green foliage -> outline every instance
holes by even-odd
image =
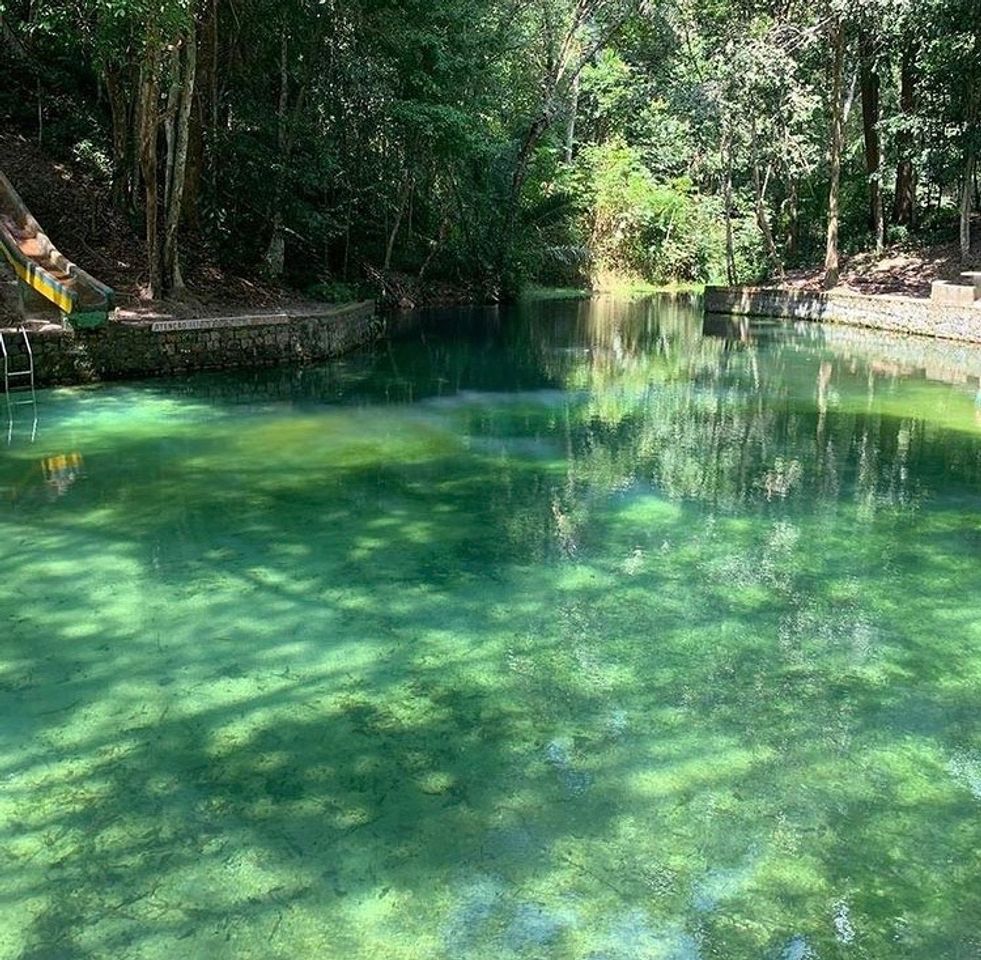
[[[111,178],[111,158],[102,147],[88,139],[84,139],[76,143],[72,151],[73,160],[81,167],[96,175],[106,179]]]
[[[619,138],[583,149],[572,175],[576,194],[585,206],[582,222],[583,239],[592,253],[594,273],[620,275],[659,283],[719,281],[724,275],[724,213],[717,198],[700,194],[689,177],[662,180],[645,165],[639,150]],[[759,274],[760,258],[755,244],[745,234],[745,218],[736,217],[736,229],[740,236],[739,258],[743,276]]]
[[[842,23],[846,76],[857,76],[862,55],[870,60],[882,88],[877,130],[888,165],[877,173],[889,213],[899,160],[914,164],[921,214],[902,228],[912,239],[949,239],[970,150],[980,151],[981,46],[971,0],[864,0],[803,5],[700,0],[672,4],[634,0],[557,0],[517,5],[507,0],[354,0],[341,4],[302,0],[245,0],[234,7],[195,0],[3,0],[4,51],[21,50],[26,69],[10,71],[0,101],[2,119],[32,134],[41,116],[44,145],[105,181],[138,180],[138,93],[147,58],[162,57],[158,155],[168,157],[173,49],[193,36],[200,60],[191,126],[185,229],[199,233],[195,247],[245,273],[261,270],[275,229],[285,242],[285,275],[304,289],[320,279],[353,284],[381,269],[508,294],[529,282],[582,283],[595,273],[613,272],[650,282],[725,280],[729,260],[738,279],[753,279],[783,264],[814,262],[823,252],[828,207],[830,104],[827,68],[831,24]],[[874,243],[863,141],[862,92],[850,86],[841,193],[841,247],[853,252]],[[899,102],[900,63],[912,50],[916,69],[914,107]],[[117,199],[139,216],[140,192],[116,191]],[[936,215],[923,216],[926,195]]]
[[[357,285],[334,281],[322,281],[307,288],[306,293],[312,299],[330,303],[340,303],[358,300],[361,296],[361,291]]]

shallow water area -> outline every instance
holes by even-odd
[[[645,960],[981,957],[981,351],[831,328],[704,321],[696,299],[546,301],[427,315],[413,333],[329,365],[41,393],[35,433],[28,407],[16,408],[0,474],[0,958],[298,958]]]

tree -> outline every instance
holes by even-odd
[[[913,158],[915,117],[917,106],[917,93],[918,73],[917,60],[920,47],[918,39],[911,38],[903,45],[900,73],[900,125],[897,146],[899,157],[896,173],[896,183],[892,218],[898,224],[914,226],[916,217],[916,176]]]
[[[880,119],[880,81],[875,44],[869,31],[866,27],[861,33],[859,41],[860,71],[864,147],[869,194],[870,224],[875,240],[875,251],[881,255],[885,242],[885,223],[881,176],[882,155],[880,136],[878,127]]]
[[[829,18],[828,30],[832,56],[829,108],[830,124],[829,139],[830,175],[828,196],[827,233],[823,286],[828,290],[838,285],[840,269],[838,244],[839,236],[839,218],[841,167],[844,144],[844,116],[843,85],[845,34],[843,20],[834,14]]]
[[[330,295],[365,280],[395,299],[411,301],[422,282],[444,280],[486,294],[513,290],[527,279],[576,283],[597,272],[625,271],[636,279],[748,282],[781,275],[786,263],[824,266],[826,284],[839,281],[839,246],[885,248],[888,219],[919,240],[918,203],[926,213],[923,226],[958,232],[965,257],[969,251],[977,180],[979,79],[976,0],[758,0],[240,0],[77,0],[3,0],[0,50],[30,68],[9,70],[0,109],[34,136],[42,108],[46,143],[67,157],[80,154],[112,184],[113,203],[138,225],[146,252],[146,291],[153,296],[177,295],[199,266],[215,265]],[[860,92],[861,124],[851,121],[849,107]]]

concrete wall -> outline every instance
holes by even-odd
[[[63,331],[51,328],[29,334],[35,357],[36,378],[39,385],[82,383],[105,380],[181,374],[196,370],[292,364],[333,358],[374,340],[382,330],[373,301],[339,307],[326,307],[315,315],[277,314],[182,321],[113,322],[94,330]],[[5,334],[11,354],[11,369],[21,368],[24,362],[20,335]]]
[[[706,312],[808,320],[857,326],[971,342],[981,344],[981,305],[967,306],[951,306],[934,304],[930,300],[893,296],[872,296],[835,292],[824,293],[765,288],[750,288],[706,287],[704,302]]]

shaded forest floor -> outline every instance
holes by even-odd
[[[113,205],[108,179],[80,163],[54,159],[33,139],[12,131],[0,131],[0,166],[52,242],[65,256],[114,289],[121,318],[186,318],[284,310],[309,313],[325,306],[325,301],[311,299],[296,289],[252,276],[246,277],[223,268],[205,244],[188,237],[182,245],[181,264],[188,291],[180,298],[153,302],[146,297],[146,245],[139,226]],[[422,284],[417,278],[392,272],[383,275],[377,271],[369,279],[382,303],[405,308],[485,302],[496,297],[479,285],[428,279]],[[0,327],[18,321],[14,298],[0,296]],[[0,261],[0,279],[8,279],[3,265]]]
[[[189,293],[177,300],[149,302],[146,297],[145,242],[137,227],[113,205],[108,183],[79,164],[54,160],[34,141],[16,133],[0,130],[0,167],[52,242],[67,257],[116,291],[119,308],[128,315],[189,317],[215,315],[232,312],[315,305],[294,289],[239,276],[220,267],[200,244],[188,243],[183,250],[182,266]],[[0,299],[0,318],[6,309]]]
[[[961,261],[958,242],[931,246],[904,245],[887,248],[881,258],[871,251],[843,258],[840,286],[854,292],[871,295],[898,295],[928,298],[933,280],[957,280],[963,270],[981,270],[981,223],[975,222],[974,230],[975,241],[970,261]],[[794,288],[821,290],[824,268],[812,267],[788,271],[783,284]]]

